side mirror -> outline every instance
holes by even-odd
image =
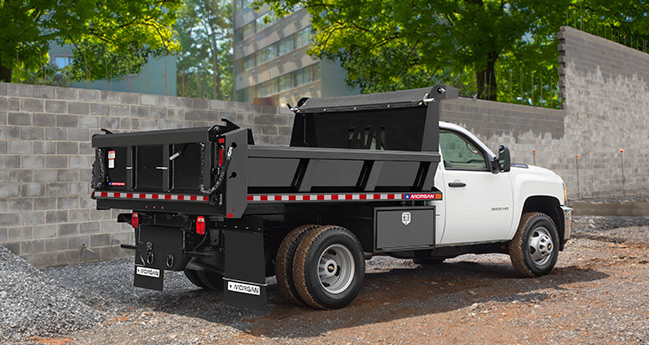
[[[510,152],[507,146],[502,145],[499,147],[498,154],[498,161],[499,169],[504,172],[509,172],[511,169],[511,159]]]

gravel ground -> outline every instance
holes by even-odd
[[[357,299],[343,310],[317,311],[292,305],[285,301],[273,279],[268,280],[269,311],[263,312],[228,307],[223,304],[220,293],[197,289],[180,272],[165,272],[165,292],[134,288],[132,259],[121,259],[104,262],[36,270],[0,246],[0,308],[4,316],[0,320],[0,343],[19,344],[51,341],[79,344],[334,344],[421,343],[458,344],[481,343],[560,344],[649,344],[649,217],[576,217],[574,227],[574,235],[552,274],[534,279],[519,279],[506,255],[465,255],[432,267],[423,267],[406,260],[378,257],[367,261],[365,283]],[[53,339],[28,339],[34,336],[57,338]]]

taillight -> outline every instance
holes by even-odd
[[[204,217],[200,216],[202,217],[197,217],[196,222],[196,233],[200,235],[204,235],[205,233],[205,221]]]
[[[219,166],[223,166],[224,160],[224,147],[220,146],[222,147],[219,147],[218,162]]]
[[[133,228],[138,228],[139,226],[139,217],[138,213],[133,212],[131,218],[131,224]]]

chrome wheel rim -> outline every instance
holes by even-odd
[[[539,227],[534,229],[528,241],[528,251],[532,260],[536,266],[542,266],[548,263],[551,259],[554,247],[550,233],[545,227]]]
[[[353,256],[349,249],[342,245],[338,244],[334,244],[326,248],[321,255],[318,261],[318,277],[321,285],[327,293],[336,294],[344,292],[351,284],[353,280],[355,271],[355,265]]]

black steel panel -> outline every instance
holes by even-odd
[[[377,251],[418,249],[430,247],[435,244],[435,206],[422,206],[420,207],[389,207],[375,208],[375,213],[374,226],[376,249]]]
[[[248,161],[248,188],[263,187],[288,187],[292,184],[296,170],[300,161],[299,159],[284,159],[256,158],[250,157]]]
[[[355,187],[363,165],[363,161],[335,160],[320,160],[313,179],[312,184],[312,188],[323,187]]]
[[[255,158],[285,158],[294,159],[298,158],[313,159],[359,160],[409,161],[420,162],[425,161],[439,163],[440,159],[440,153],[434,152],[389,151],[352,149],[321,148],[309,147],[290,147],[258,146],[249,146],[248,156]]]
[[[163,166],[163,145],[157,146],[142,146],[136,147],[136,179],[135,190],[142,191],[163,191],[163,169],[159,169]]]
[[[217,206],[206,203],[186,201],[145,200],[125,200],[97,199],[97,209],[109,209],[111,208],[127,210],[159,212],[177,212],[189,215],[217,216],[222,215],[222,213]]]
[[[409,191],[410,189],[415,183],[416,178],[420,163],[418,162],[397,162],[390,161],[382,163],[384,164],[377,182],[377,186],[384,187],[382,186],[401,187],[405,187],[401,190]]]
[[[189,143],[187,144],[176,144],[172,146],[171,156],[172,155],[180,153],[171,163],[172,175],[172,191],[177,192],[199,192],[201,173],[201,145],[196,143]]]

